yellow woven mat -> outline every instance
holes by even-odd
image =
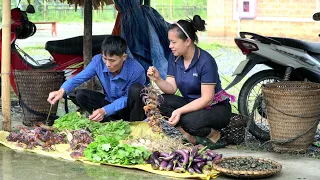
[[[10,142],[6,140],[7,135],[8,137],[9,132],[4,131],[0,131],[0,143],[7,147],[11,148],[11,149],[31,152],[51,157],[56,158],[60,158],[72,161],[76,161],[72,157],[71,159],[70,154],[71,153],[66,150],[70,147],[69,144],[59,144],[55,146],[55,151],[44,151],[39,147],[32,149],[25,149],[18,146],[16,142]],[[217,172],[212,171],[211,176],[203,174],[194,174],[192,175],[187,172],[183,173],[176,173],[172,171],[167,171],[153,170],[150,164],[140,165],[128,165],[128,166],[112,164],[105,164],[108,165],[115,166],[134,169],[138,169],[152,173],[167,176],[179,178],[189,178],[208,179],[217,177]],[[148,124],[144,122],[136,122],[130,123],[132,130],[131,135],[135,137],[143,137],[150,136],[154,138],[164,138],[160,134],[156,134],[152,132],[151,128],[149,128]],[[94,163],[86,160],[86,158],[82,158],[77,160],[84,162],[83,163],[95,165],[102,165],[99,163]]]

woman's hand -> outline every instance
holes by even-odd
[[[175,126],[179,121],[182,114],[181,113],[179,109],[177,109],[173,111],[171,116],[168,121],[168,124],[171,126]]]
[[[104,108],[101,108],[96,110],[89,116],[89,120],[90,120],[94,121],[99,122],[103,120],[105,115],[107,114]]]
[[[160,80],[161,76],[160,78],[160,74],[159,72],[154,66],[150,66],[147,71],[147,76],[152,80],[156,82],[156,81]]]

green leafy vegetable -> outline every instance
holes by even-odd
[[[107,136],[98,136],[95,141],[95,142],[90,143],[87,148],[84,152],[86,158],[91,161],[96,162],[102,162],[114,164],[130,165],[137,164],[144,164],[144,160],[148,158],[150,155],[150,153],[146,148],[142,147],[135,147],[131,145],[125,144],[120,144],[117,138],[116,138],[112,136],[105,137]]]
[[[87,147],[84,152],[85,157],[89,160],[95,162],[102,162],[114,164],[130,165],[133,164],[143,164],[145,159],[147,159],[150,155],[149,151],[143,147],[135,147],[131,145],[125,144],[119,144],[120,140],[127,138],[131,132],[131,129],[129,123],[121,120],[104,123],[100,123],[91,121],[87,118],[83,118],[77,112],[73,112],[65,115],[56,120],[53,126],[60,131],[65,130],[63,129],[71,130],[88,129],[93,134],[95,141],[90,143]]]
[[[53,127],[57,128],[60,131],[64,130],[62,129],[75,130],[84,129],[89,126],[89,125],[91,122],[89,119],[81,117],[77,112],[71,112],[65,115],[60,117],[54,122]]]
[[[54,124],[53,127],[57,128],[60,132],[64,129],[71,130],[75,130],[84,129],[88,128],[93,135],[95,137],[100,135],[109,136],[113,136],[117,139],[122,140],[120,139],[125,139],[131,132],[130,126],[128,122],[121,120],[102,123],[91,121],[87,118],[80,117],[82,116],[76,112],[71,112],[57,119]]]

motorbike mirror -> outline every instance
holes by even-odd
[[[318,13],[313,14],[313,20],[318,21],[320,21],[320,12],[316,12]]]
[[[35,13],[35,9],[34,9],[33,5],[29,4],[26,9],[26,12],[31,14]]]

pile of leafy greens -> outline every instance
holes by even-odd
[[[115,136],[115,138],[121,140],[121,139],[125,139],[131,132],[130,126],[128,122],[121,120],[102,123],[91,121],[87,118],[82,117],[79,113],[75,112],[71,112],[59,118],[54,122],[53,127],[54,127],[59,131],[61,131],[65,129],[68,130],[72,130],[87,129],[92,133],[94,137],[101,135],[106,136]]]
[[[75,112],[71,112],[63,116],[56,120],[53,126],[59,131],[68,130],[72,130],[87,129],[92,133],[94,137],[94,141],[90,143],[87,147],[84,152],[85,157],[89,160],[95,162],[126,165],[140,164],[144,164],[144,160],[150,156],[150,152],[144,147],[136,147],[131,145],[125,144],[121,144],[119,140],[123,140],[127,138],[131,132],[131,129],[129,123],[121,120],[102,123],[91,121],[87,118],[82,117],[79,113]]]
[[[136,147],[131,145],[125,144],[120,144],[118,139],[112,136],[97,136],[94,142],[90,143],[84,152],[86,158],[91,161],[95,162],[115,164],[128,165],[140,164],[144,164],[144,160],[148,158],[150,155],[150,153],[146,148],[142,147]]]

